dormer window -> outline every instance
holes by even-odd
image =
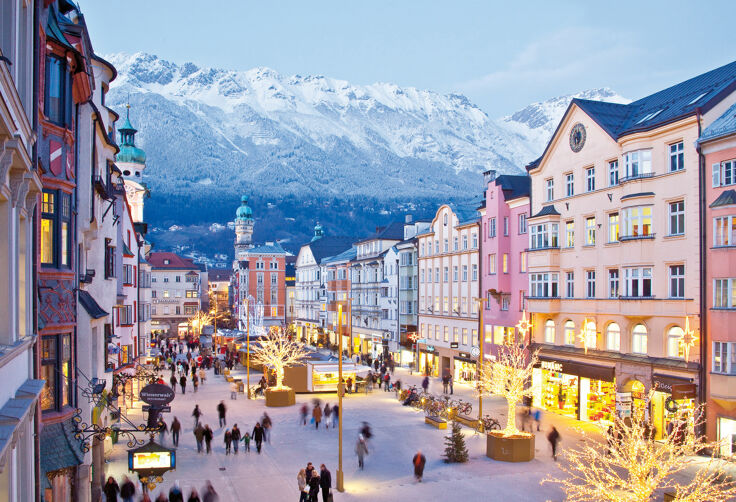
[[[169,265],[170,264],[170,260],[168,259],[164,259],[164,263],[165,265]]]

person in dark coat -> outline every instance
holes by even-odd
[[[177,380],[172,370],[172,376],[171,374],[170,381],[171,387],[175,394],[176,389],[177,381]]]
[[[224,435],[224,439],[226,455],[229,455],[231,451],[232,439],[232,434],[230,430],[229,429],[225,431]]]
[[[199,426],[199,420],[202,415],[202,413],[198,405],[195,405],[195,407],[192,414],[195,420],[195,429],[198,424]]]
[[[201,500],[199,497],[197,490],[193,487],[192,489],[189,496],[187,500],[187,502],[201,502]]]
[[[120,495],[124,502],[133,502],[133,498],[135,494],[136,490],[135,485],[127,476],[124,476],[122,485],[120,488]]]
[[[557,447],[560,440],[560,435],[556,428],[552,425],[550,432],[548,433],[547,438],[551,446],[553,459],[556,461],[557,459]]]
[[[264,436],[264,430],[259,422],[257,422],[254,428],[252,433],[252,437],[256,444],[257,451],[260,455],[263,440]]]
[[[308,461],[308,463],[305,470],[306,480],[307,485],[309,485],[309,482],[314,473],[315,469],[312,463]]]
[[[194,433],[197,446],[197,452],[200,453],[202,452],[203,446],[202,444],[204,439],[205,429],[201,424],[197,424],[193,432]]]
[[[323,502],[328,502],[328,498],[330,493],[331,487],[331,475],[330,471],[326,468],[325,464],[321,464],[320,469],[320,473],[319,480],[320,486],[322,493]]]
[[[226,407],[223,400],[217,406],[218,415],[219,419],[219,426],[222,427],[226,425]]]
[[[231,434],[233,445],[234,453],[237,454],[238,452],[239,443],[241,439],[241,432],[237,425],[236,423],[231,430]]]
[[[178,420],[178,418],[174,417],[170,429],[171,430],[173,443],[175,447],[178,447],[180,431],[181,429],[181,424]]]
[[[206,446],[206,453],[209,454],[211,453],[211,442],[213,438],[213,432],[209,425],[205,426],[204,434],[204,438]]]
[[[315,471],[312,475],[308,483],[309,487],[309,502],[317,502],[320,488],[320,478],[319,474]]]
[[[104,486],[103,491],[106,498],[106,502],[117,502],[118,498],[117,496],[120,490],[118,484],[112,476],[110,476]]]
[[[177,481],[171,488],[169,492],[169,502],[183,502],[183,494],[181,490]]]
[[[413,458],[412,462],[414,467],[414,475],[418,482],[422,482],[423,472],[426,462],[426,458],[421,451],[418,451]]]

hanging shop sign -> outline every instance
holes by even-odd
[[[466,352],[460,352],[459,355],[459,357],[467,359],[471,359],[471,354]]]
[[[160,483],[164,480],[160,477],[168,471],[176,469],[176,450],[167,448],[160,445],[151,440],[149,443],[138,448],[128,450],[128,467],[130,471],[137,473],[141,481],[147,484],[149,491],[156,487],[156,482]]]
[[[696,398],[697,388],[691,379],[666,375],[654,374],[652,377],[652,383],[657,391],[672,394],[672,398],[677,400],[684,399],[692,399]]]
[[[551,371],[593,379],[602,381],[613,382],[615,377],[615,368],[588,364],[575,361],[555,359],[540,356],[540,360],[537,367]]]
[[[140,399],[149,405],[160,408],[169,404],[174,399],[175,395],[174,391],[167,385],[156,383],[145,386],[140,392]]]
[[[471,349],[471,355],[474,357],[478,357],[480,353],[480,351],[479,347],[473,346]]]

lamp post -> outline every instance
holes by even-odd
[[[338,346],[339,353],[338,362],[338,386],[337,391],[338,395],[339,443],[338,467],[337,472],[336,487],[339,492],[344,492],[344,485],[342,460],[343,458],[342,452],[343,446],[343,421],[344,411],[342,402],[342,398],[344,393],[343,374],[342,336],[342,304],[338,304],[338,335],[339,339]]]
[[[247,390],[247,399],[251,399],[250,378],[250,329],[249,306],[249,297],[246,297],[246,338],[247,356],[246,354],[247,378],[246,384]]]
[[[486,298],[481,298],[479,297],[474,299],[478,302],[479,308],[479,360],[477,373],[478,377],[478,385],[480,385],[480,376],[483,370],[485,337],[483,321],[483,311]],[[479,401],[478,410],[478,420],[482,422],[483,416],[483,393],[479,391],[478,396]]]

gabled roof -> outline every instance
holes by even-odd
[[[200,266],[196,264],[195,265],[191,259],[184,258],[172,252],[152,252],[147,256],[147,260],[151,265],[152,269],[159,269],[200,270]],[[169,263],[165,263],[165,259],[169,261]]]
[[[727,135],[736,133],[736,102],[730,108],[703,130],[698,141],[700,143],[722,137]]]
[[[317,263],[321,263],[323,258],[336,255],[347,249],[351,248],[355,238],[353,237],[329,236],[324,236],[307,244],[311,251],[314,258]]]
[[[352,260],[356,258],[357,254],[357,248],[353,247],[344,251],[334,256],[326,257],[320,262],[323,264],[327,264],[339,262],[344,262]]]
[[[736,191],[732,189],[723,191],[715,201],[709,205],[710,208],[714,208],[733,205],[736,205]]]
[[[356,244],[373,240],[403,240],[404,236],[404,222],[393,222],[385,227],[379,227],[374,234],[366,238],[364,238],[356,242]]]
[[[527,175],[500,175],[494,180],[496,185],[501,187],[504,193],[505,200],[512,200],[518,198],[530,196],[531,183],[530,185],[531,178]]]
[[[213,268],[208,270],[208,281],[211,282],[225,281],[229,281],[233,273],[231,269],[217,269]]]
[[[554,206],[555,205],[547,205],[542,208],[539,212],[530,218],[534,218],[542,216],[557,215],[558,215],[562,214],[558,212]]]

